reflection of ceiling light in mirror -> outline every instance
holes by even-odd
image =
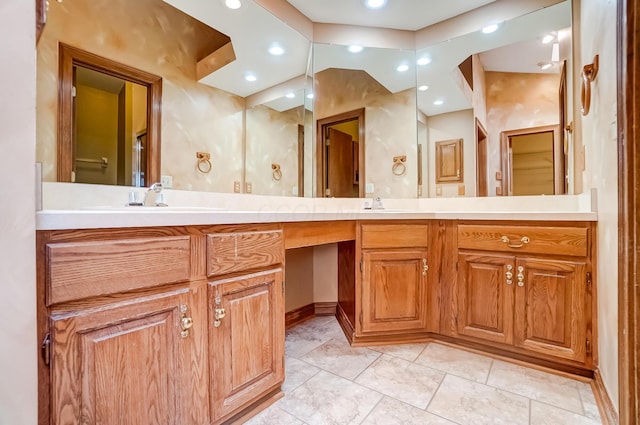
[[[386,4],[386,0],[364,0],[364,3],[367,8],[373,9],[377,9],[381,8]]]
[[[254,82],[257,81],[257,77],[253,74],[249,74],[245,75],[245,80],[250,82]]]
[[[489,34],[495,32],[498,28],[498,24],[491,24],[493,25],[489,25],[481,29],[484,34]]]
[[[418,87],[418,90],[423,91],[429,90],[427,89],[430,88],[426,85],[422,85]]]
[[[542,42],[544,44],[548,44],[556,40],[556,38],[554,34],[548,34],[543,37]]]
[[[225,0],[225,4],[228,8],[233,9],[239,9],[242,5],[240,0]]]
[[[359,53],[363,51],[363,46],[357,45],[351,45],[348,47],[348,51],[352,53]]]
[[[559,46],[559,42],[558,44],[557,42],[552,45],[552,52],[551,61],[554,62],[558,62],[560,61]]]
[[[295,98],[295,93],[288,93],[284,96],[287,98],[291,99]]]
[[[444,101],[442,100],[437,100],[433,102],[434,105],[439,106],[444,104]]]
[[[551,68],[553,65],[552,63],[548,62],[540,62],[536,65],[539,67],[543,70],[547,70]]]
[[[417,64],[422,66],[427,65],[432,62],[431,58],[427,57],[423,57],[417,60]]]
[[[277,45],[272,45],[268,50],[268,52],[272,55],[277,56],[281,55],[285,53],[284,49],[281,46]]]
[[[401,64],[403,65],[399,65],[396,69],[398,72],[406,72],[409,68],[409,66],[405,64]]]
[[[314,98],[314,94],[312,93],[308,93],[306,97],[309,99],[313,99]]]

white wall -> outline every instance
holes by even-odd
[[[617,118],[616,113],[617,99],[616,82],[617,78],[616,61],[616,0],[582,0],[580,4],[580,19],[582,31],[580,35],[577,61],[580,66],[591,63],[595,54],[599,54],[599,71],[596,79],[592,86],[591,112],[583,118],[577,110],[574,119],[581,120],[583,142],[585,147],[586,171],[584,175],[584,189],[597,188],[598,222],[598,264],[597,277],[599,366],[606,388],[614,403],[618,404],[618,300],[617,237],[618,228],[617,211]],[[577,92],[581,93],[578,85]]]
[[[3,59],[0,63],[0,92],[3,100],[0,105],[0,173],[5,179],[0,189],[2,206],[0,210],[0,295],[0,421],[1,425],[29,425],[37,423],[37,354],[35,286],[35,214],[34,210],[35,188],[34,170],[35,152],[35,14],[33,1],[17,0],[3,0],[0,4],[0,25],[4,36],[0,38],[0,54]]]

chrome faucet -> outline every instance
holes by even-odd
[[[151,184],[145,194],[143,205],[146,206],[168,206],[164,201],[164,197],[163,188],[162,184],[158,182]]]
[[[374,210],[384,209],[383,203],[381,198],[380,197],[376,197],[375,199],[374,197],[372,204],[371,209]]]

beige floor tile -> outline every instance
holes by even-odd
[[[584,415],[588,417],[600,420],[600,415],[593,391],[590,383],[578,382],[577,384],[583,407],[584,411]]]
[[[492,361],[491,358],[459,349],[431,342],[414,362],[461,377],[482,383],[486,383]]]
[[[322,371],[277,402],[277,406],[306,423],[312,425],[340,424],[344,425],[357,424],[361,423],[383,397],[381,394],[345,379],[324,371]]]
[[[282,386],[282,390],[287,393],[298,387],[320,371],[320,369],[302,361],[292,357],[285,357],[285,380]]]
[[[600,425],[601,423],[599,419],[590,418],[553,406],[541,403],[536,401],[532,401],[531,412],[531,425]]]
[[[340,376],[352,380],[378,358],[381,354],[375,351],[365,348],[351,347],[346,340],[340,340],[332,339],[304,355],[299,359],[312,365]]]
[[[362,423],[362,425],[456,425],[455,423],[420,409],[404,403],[389,397],[384,397]]]
[[[424,349],[427,344],[402,344],[398,345],[394,345],[376,346],[367,347],[378,352],[400,358],[410,361],[415,361],[416,359]]]
[[[248,425],[304,425],[304,423],[290,414],[281,409],[275,404],[274,404],[243,424]]]
[[[323,316],[314,318],[303,323],[286,331],[285,346],[285,352],[287,356],[298,358],[313,350],[333,338],[346,341],[346,339],[334,317]]]
[[[427,411],[448,419],[463,425],[529,425],[529,402],[527,398],[455,376],[447,374],[428,407]]]
[[[530,368],[496,360],[493,363],[487,384],[505,390],[539,401],[559,407],[580,414],[584,414],[576,380]]]
[[[416,407],[425,409],[444,377],[444,373],[399,358],[383,355],[356,378],[355,382]]]

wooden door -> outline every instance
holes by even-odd
[[[427,249],[415,249],[413,250],[367,252],[363,254],[363,271],[362,282],[363,286],[361,332],[371,332],[424,330],[426,326],[427,262]]]
[[[187,408],[190,382],[184,378],[189,371],[185,366],[191,364],[188,358],[183,358],[191,336],[181,338],[181,305],[187,305],[187,289],[156,296],[152,296],[105,307],[88,309],[77,313],[54,315],[51,320],[52,351],[51,362],[51,418],[54,425],[70,424],[117,425],[162,424],[180,425],[190,416]]]
[[[357,187],[354,187],[353,178],[354,173],[353,166],[354,162],[353,158],[354,152],[354,146],[352,136],[330,127],[328,130],[329,135],[326,148],[327,150],[327,168],[326,173],[327,179],[328,197],[358,197]]]
[[[284,314],[282,269],[275,270],[210,282],[209,298],[210,324],[209,340],[211,357],[211,384],[210,391],[212,414],[214,421],[231,416],[247,405],[280,386],[284,379]]]
[[[515,345],[532,351],[578,361],[584,363],[587,345],[585,316],[586,276],[586,268],[584,263],[529,258],[517,260],[515,274],[522,274],[522,278],[516,278],[515,301],[516,308],[515,329]]]
[[[497,255],[459,254],[458,293],[457,320],[457,329],[459,334],[488,341],[511,344],[513,339],[513,309],[514,301],[513,286],[515,282],[514,257]]]

